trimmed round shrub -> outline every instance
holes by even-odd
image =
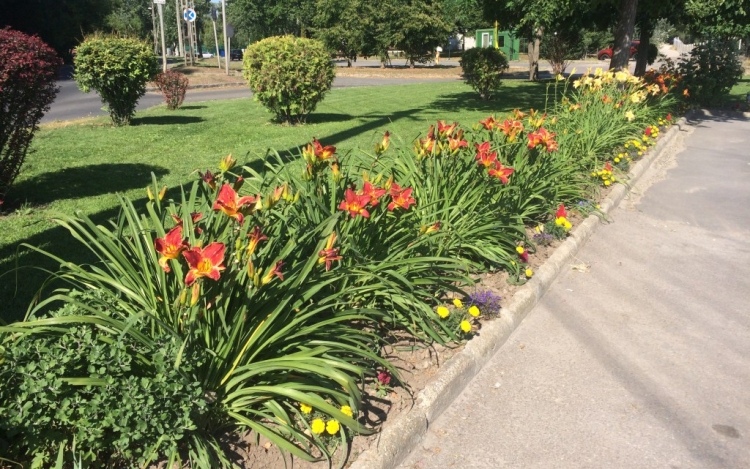
[[[184,100],[189,82],[188,78],[183,74],[169,69],[167,72],[160,73],[155,79],[155,83],[164,96],[168,109],[175,110],[180,107]]]
[[[29,36],[20,32],[6,28],[0,30],[0,202],[4,197],[18,175],[39,122],[56,96],[58,89],[55,85],[57,70],[62,62],[53,49],[36,36]]]
[[[320,41],[292,36],[269,37],[247,47],[244,57],[243,74],[254,94],[254,98],[275,114],[277,120],[281,122],[296,123],[304,122],[308,114],[312,112],[330,89],[335,75],[335,67],[325,47]]]
[[[74,62],[76,70],[75,79],[80,89],[87,93],[93,89],[98,92],[109,113],[114,126],[128,125],[134,114],[139,99],[145,94],[147,82],[158,73],[158,62],[151,45],[134,38],[121,38],[96,35],[86,38],[76,49]]]
[[[476,48],[470,49],[464,52],[461,59],[461,66],[463,71],[464,79],[474,90],[478,92],[483,100],[488,100],[492,98],[492,93],[500,87],[502,73],[508,69],[509,65],[504,53],[497,49],[491,48]]]

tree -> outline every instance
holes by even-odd
[[[347,66],[351,67],[353,60],[367,49],[372,36],[374,13],[373,2],[365,0],[318,0],[314,34],[316,38],[322,41],[331,52],[344,56],[347,60]]]
[[[633,38],[633,34],[638,5],[638,0],[621,0],[618,21],[615,31],[615,40],[613,48],[613,54],[610,63],[610,70],[627,69],[630,56],[630,49]]]
[[[452,26],[445,21],[442,15],[440,2],[433,0],[401,0],[401,7],[397,13],[397,28],[399,38],[395,45],[404,52],[411,68],[418,62],[423,63],[435,47],[446,42]]]
[[[685,10],[689,23],[689,29],[700,35],[708,37],[712,36],[727,37],[750,37],[750,0],[685,0]]]
[[[470,31],[479,29],[487,25],[483,17],[482,12],[481,0],[442,0],[442,9],[445,22],[452,25],[453,32],[464,34]]]
[[[233,0],[227,7],[228,19],[235,27],[239,31],[253,42],[267,37],[291,34],[302,37],[308,36],[313,25],[313,19],[316,14],[316,0]]]

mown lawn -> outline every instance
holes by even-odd
[[[729,98],[730,102],[745,102],[747,93],[750,93],[750,75],[745,75],[738,84],[733,87],[730,93],[730,97]]]
[[[64,125],[44,126],[37,134],[21,175],[5,203],[5,213],[0,216],[0,275],[0,319],[18,319],[47,275],[27,268],[32,265],[54,268],[54,264],[35,254],[24,253],[16,260],[18,245],[23,242],[63,255],[67,259],[82,263],[87,259],[85,250],[50,220],[55,214],[82,211],[101,224],[117,215],[117,193],[123,193],[141,205],[145,199],[145,187],[149,184],[152,172],[168,187],[192,181],[195,171],[216,167],[220,159],[230,153],[242,164],[253,164],[257,167],[269,148],[294,157],[299,148],[316,136],[324,145],[335,145],[342,157],[359,147],[370,151],[386,129],[407,146],[437,119],[473,123],[491,114],[519,108],[544,108],[547,85],[510,80],[493,102],[483,102],[462,82],[449,82],[339,89],[333,90],[304,126],[285,126],[272,124],[268,113],[259,104],[247,99],[190,104],[173,113],[160,106],[138,113],[133,126],[113,129],[104,117]],[[22,269],[14,272],[17,260]]]

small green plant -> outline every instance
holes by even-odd
[[[276,118],[279,122],[300,123],[312,112],[330,89],[335,75],[335,67],[331,61],[329,53],[320,41],[289,36],[267,38],[249,46],[244,54],[243,74],[254,94],[254,98],[275,114]]]
[[[15,459],[31,461],[31,467],[49,467],[62,448],[71,447],[73,454],[88,461],[106,462],[111,465],[143,463],[176,452],[178,442],[196,428],[194,421],[208,410],[201,388],[190,376],[199,363],[194,356],[185,357],[187,362],[181,370],[175,370],[173,363],[181,343],[163,336],[149,346],[138,343],[130,334],[114,334],[91,323],[81,323],[69,328],[52,327],[43,333],[6,337],[0,360],[0,440],[6,440],[9,448],[6,453]],[[67,304],[47,318],[48,323],[64,324],[87,312],[85,307]],[[83,305],[91,303],[91,294],[77,296]]]
[[[168,109],[175,110],[180,107],[184,100],[189,83],[188,78],[183,74],[169,69],[167,72],[160,73],[155,80],[156,85],[163,94]]]
[[[689,58],[680,63],[678,71],[682,78],[679,85],[687,101],[702,106],[717,106],[723,104],[732,88],[738,83],[743,73],[743,68],[737,52],[736,41],[732,39],[712,38],[701,44],[696,45],[691,52]]]
[[[145,94],[147,82],[153,78],[158,71],[158,63],[152,47],[146,43],[134,38],[123,38],[94,35],[87,38],[77,47],[74,62],[76,70],[75,79],[80,89],[88,94],[92,89],[98,92],[107,108],[114,126],[128,125],[134,114],[139,99]]]
[[[501,77],[503,72],[508,69],[509,65],[506,57],[500,50],[493,48],[474,48],[464,52],[461,58],[461,66],[463,71],[464,79],[474,90],[478,92],[483,100],[488,100],[492,98],[492,93],[498,89],[501,85]]]

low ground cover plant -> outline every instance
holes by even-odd
[[[546,112],[530,110],[490,116],[468,126],[439,120],[414,141],[401,146],[386,132],[373,148],[341,155],[334,146],[313,139],[291,163],[272,153],[263,167],[239,166],[231,156],[201,173],[192,186],[169,191],[153,180],[144,209],[122,196],[120,216],[111,226],[99,226],[82,214],[57,220],[92,251],[98,262],[82,266],[48,254],[61,268],[56,277],[66,283],[31,306],[26,320],[0,328],[5,352],[33,347],[48,332],[67,336],[85,325],[104,330],[114,341],[174,351],[170,365],[201,392],[206,408],[196,404],[180,443],[182,461],[201,468],[231,466],[216,438],[217,430],[252,430],[300,459],[328,459],[356,433],[371,432],[360,417],[364,388],[384,392],[399,379],[397,371],[378,354],[384,339],[400,333],[439,343],[469,340],[482,325],[478,318],[498,315],[498,297],[488,292],[467,293],[474,284],[471,274],[505,269],[514,283],[533,278],[528,258],[536,244],[526,236],[527,227],[543,225],[545,234],[563,240],[572,228],[569,212],[591,213],[594,209],[580,205],[600,187],[589,175],[623,149],[624,143],[644,136],[674,106],[674,100],[658,86],[627,75],[596,71],[565,87],[565,99],[551,101]],[[78,311],[62,318],[45,312],[60,303]],[[178,457],[168,444],[154,451],[161,460]],[[29,443],[19,443],[14,454],[29,454]],[[87,449],[99,459],[104,453],[93,445]],[[9,373],[6,360],[0,359],[0,373]],[[72,435],[64,432],[58,441],[71,443]]]
[[[97,91],[106,107],[115,126],[128,125],[134,114],[138,100],[145,94],[147,84],[158,72],[158,62],[151,45],[134,38],[123,38],[111,36],[95,35],[86,38],[76,49],[74,61],[76,71],[74,77],[82,92]]]
[[[51,48],[36,36],[30,36],[8,28],[0,29],[0,204],[19,173],[40,120],[54,99],[58,90],[55,84],[58,67],[63,63]]]

